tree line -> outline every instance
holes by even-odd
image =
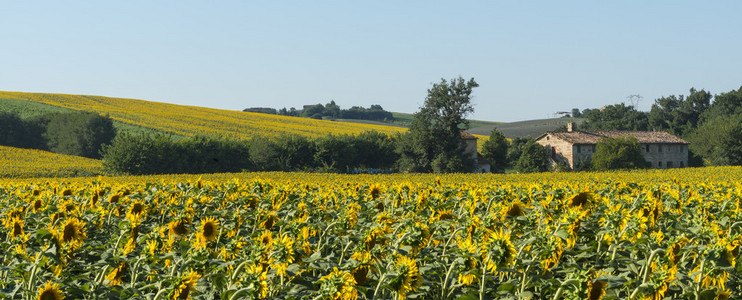
[[[738,89],[714,95],[707,91],[691,88],[688,95],[672,95],[656,99],[649,112],[640,111],[631,105],[619,104],[606,106],[601,109],[586,109],[581,112],[581,116],[587,120],[581,127],[587,130],[635,130],[642,131],[649,130],[666,131],[678,136],[690,142],[689,149],[690,153],[689,162],[692,166],[711,165],[742,165],[742,86]]]
[[[261,107],[249,108],[242,110],[248,112],[252,112],[301,117],[317,119],[327,118],[334,119],[354,119],[378,121],[384,122],[394,120],[393,114],[383,109],[381,105],[374,104],[367,108],[359,106],[353,106],[348,109],[342,109],[333,100],[324,105],[320,103],[309,106],[301,110],[292,107],[288,109],[284,107],[280,109]]]
[[[101,155],[102,145],[109,144],[116,134],[112,119],[107,116],[89,112],[51,113],[27,119],[22,119],[16,114],[8,112],[0,112],[0,145],[22,148],[38,149],[58,153],[98,159]]]

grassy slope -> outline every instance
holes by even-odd
[[[580,124],[585,120],[580,118],[556,118],[554,119],[543,119],[523,121],[484,126],[470,129],[468,132],[479,135],[489,135],[493,128],[496,128],[502,132],[507,138],[526,137],[536,137],[547,131],[552,131],[564,126],[571,121]]]
[[[59,154],[38,150],[14,148],[12,147],[0,146],[0,177],[20,178],[31,177],[62,177],[91,176],[105,174],[102,170],[101,161],[97,160],[74,156]]]
[[[50,113],[62,113],[75,111],[75,109],[67,108],[44,103],[41,103],[4,97],[0,92],[0,111],[5,111],[17,114],[24,119],[30,118]],[[114,127],[119,131],[138,132],[152,130],[120,121],[114,119]]]
[[[390,123],[404,126],[408,126],[412,123],[413,119],[413,114],[401,113],[393,112],[394,120]],[[470,128],[476,128],[501,124],[500,122],[485,121],[477,120],[470,120]],[[485,134],[489,136],[489,133]]]

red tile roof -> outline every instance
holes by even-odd
[[[654,131],[575,131],[571,132],[547,132],[538,137],[537,140],[542,138],[548,134],[573,144],[596,144],[602,137],[612,137],[610,138],[622,137],[632,135],[637,139],[640,144],[662,143],[675,144],[688,144],[690,143],[676,136],[666,132]]]
[[[466,140],[470,139],[474,139],[474,140],[478,139],[477,137],[467,132],[463,131],[461,131],[460,134],[461,139]]]

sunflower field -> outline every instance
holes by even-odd
[[[4,146],[0,145],[0,178],[41,177],[58,177],[89,176],[100,175],[104,173],[101,161],[99,160],[69,155],[59,154],[40,150],[19,148]]]
[[[257,173],[51,179],[40,178],[0,180],[0,257],[0,298],[23,299],[442,299],[724,299],[739,297],[742,280],[737,262],[742,234],[742,187],[739,167],[604,173],[570,173],[523,175],[466,174],[436,175],[403,174],[381,175],[350,175],[287,173]]]

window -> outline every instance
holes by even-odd
[[[662,163],[660,160],[658,163],[658,167],[661,168],[662,167]]]
[[[596,145],[592,145],[591,149],[594,154],[596,151]]]
[[[683,168],[685,167],[684,164],[684,163],[685,162],[681,161],[680,160],[679,165],[682,169]]]
[[[662,144],[658,144],[658,152],[662,152],[662,147],[663,145]]]
[[[673,167],[673,163],[672,161],[668,161],[666,165],[668,167],[666,168],[671,168]]]
[[[580,145],[576,145],[576,151],[577,153],[581,153],[581,147]]]
[[[650,146],[651,145],[647,144],[645,146],[645,152],[650,152]]]

